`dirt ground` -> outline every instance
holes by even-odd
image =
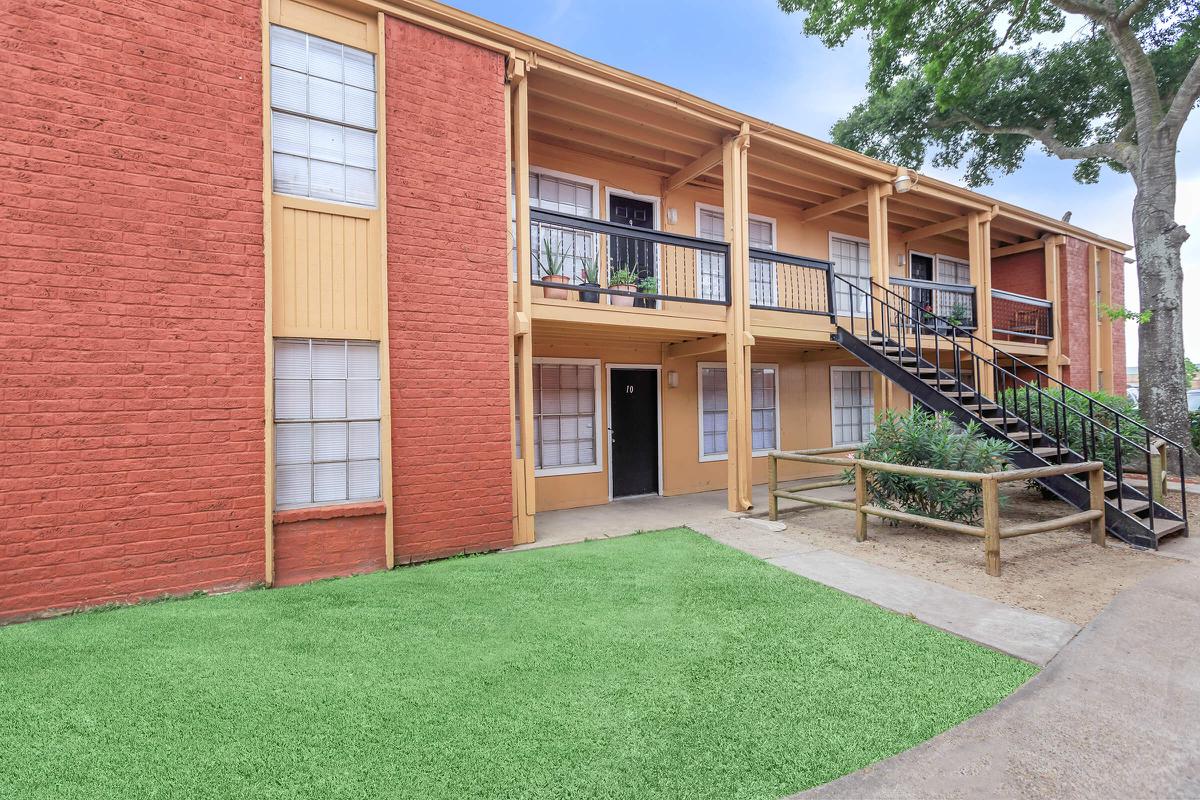
[[[964,591],[1082,625],[1088,623],[1120,592],[1158,570],[1179,564],[1177,560],[1153,553],[1136,551],[1110,536],[1104,549],[1092,544],[1086,526],[1003,540],[1001,546],[1001,577],[989,577],[985,571],[982,539],[907,525],[894,525],[876,517],[869,518],[868,542],[855,542],[853,512],[781,502],[780,519],[788,524],[788,534],[803,536],[810,543]],[[1023,486],[1012,486],[1002,492],[1001,526],[1046,519],[1075,511],[1058,500],[1047,500]],[[1200,497],[1189,496],[1189,515],[1193,525],[1200,524]]]

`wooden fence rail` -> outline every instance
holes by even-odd
[[[986,473],[935,469],[846,457],[858,447],[833,447],[799,451],[774,451],[769,456],[769,517],[777,521],[779,498],[822,506],[854,511],[856,515],[856,541],[865,541],[868,515],[933,528],[983,539],[987,575],[1000,576],[1000,543],[1003,539],[1057,530],[1086,522],[1090,525],[1092,543],[1106,547],[1104,521],[1104,462],[1095,461]],[[973,482],[981,485],[983,498],[983,525],[976,526],[883,508],[868,503],[866,475],[871,471],[930,478]],[[1049,520],[1005,527],[1000,524],[999,488],[1002,483],[1087,472],[1091,509]],[[780,489],[778,485],[778,461],[788,461],[835,466],[853,469],[855,495],[854,502],[835,500],[810,494],[812,490],[847,485],[842,478],[826,480],[794,489]]]

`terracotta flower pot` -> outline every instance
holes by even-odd
[[[548,287],[543,287],[544,297],[548,299],[553,299],[566,300],[569,296],[568,290]],[[565,284],[570,282],[567,276],[559,274],[560,275],[547,275],[542,278],[543,282]]]
[[[633,307],[635,298],[631,296],[610,295],[610,300],[612,306]],[[633,293],[637,291],[637,286],[632,284],[616,284],[608,288],[618,291]]]

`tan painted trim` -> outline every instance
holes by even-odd
[[[273,203],[271,167],[272,132],[271,128],[269,42],[270,0],[263,0],[260,11],[261,19],[261,56],[263,68],[263,196],[264,231],[263,241],[264,269],[264,470],[264,583],[269,586],[274,582],[274,488],[275,480],[274,457],[273,362],[273,284],[272,231]]]
[[[991,257],[994,259],[1033,251],[1043,249],[1045,245],[1045,240],[1041,239],[1036,239],[1017,244],[991,249]]]
[[[682,167],[672,175],[664,178],[661,186],[660,195],[664,197],[676,189],[709,172],[722,163],[723,153],[723,146],[718,145],[700,156],[686,166]]]
[[[750,413],[750,347],[746,345],[745,333],[749,332],[749,231],[747,167],[750,139],[748,126],[743,125],[739,135],[727,139],[724,147],[722,170],[724,186],[724,220],[726,239],[730,246],[729,270],[731,291],[730,304],[726,312],[727,424],[728,451],[727,494],[728,509],[735,512],[748,510],[752,504],[751,488],[752,476],[752,433]]]
[[[1047,373],[1056,380],[1061,380],[1061,368],[1064,362],[1062,351],[1061,317],[1062,305],[1060,277],[1059,249],[1065,242],[1065,236],[1052,236],[1042,240],[1045,277],[1045,288],[1046,296],[1053,303],[1052,316],[1052,338],[1047,347]]]
[[[677,359],[695,357],[724,351],[726,347],[726,337],[724,333],[680,343],[664,344],[662,354],[664,359]]]
[[[532,287],[526,272],[529,268],[531,253],[528,126],[528,84],[524,62],[514,65],[512,84],[513,145],[516,243],[516,258],[518,278],[518,313],[530,319],[532,302]],[[518,385],[520,392],[519,412],[520,416],[521,459],[517,460],[519,475],[513,476],[520,484],[517,496],[524,502],[515,526],[514,545],[535,541],[536,482],[534,473],[533,410],[533,339],[531,327],[525,327],[517,339],[519,371]]]
[[[825,216],[832,215],[867,202],[868,196],[868,191],[863,189],[806,209],[795,217],[796,222],[800,224],[808,223]]]
[[[969,220],[969,215],[951,219],[912,230],[905,233],[898,239],[902,243],[906,243],[931,238],[955,230],[967,227]]]
[[[379,336],[381,391],[381,429],[380,444],[382,497],[386,506],[385,525],[385,555],[387,569],[395,567],[394,529],[395,519],[393,494],[392,425],[391,407],[392,385],[390,378],[390,327],[388,293],[388,251],[386,145],[387,124],[378,126],[377,141],[377,174],[380,289],[382,301],[377,306],[379,317],[376,326]],[[386,88],[385,39],[386,17],[381,11],[377,18],[378,50],[376,56],[377,112],[379,120],[386,120]]]

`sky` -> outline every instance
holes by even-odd
[[[745,113],[828,141],[831,125],[865,96],[868,57],[864,39],[854,39],[835,51],[804,35],[802,17],[781,12],[773,0],[609,0],[603,3],[578,0],[449,0],[451,5],[553,43],[580,54],[659,81]],[[1081,185],[1072,179],[1073,162],[1060,161],[1031,147],[1019,172],[997,176],[993,184],[979,188],[982,193],[1058,218],[1070,209],[1074,224],[1118,240],[1133,243],[1130,217],[1134,188],[1131,178],[1104,169],[1099,184]],[[1185,349],[1191,358],[1200,362],[1200,313],[1186,315],[1200,297],[1200,124],[1198,110],[1185,128],[1180,141],[1177,220],[1192,230],[1192,240],[1184,245]],[[1126,308],[1137,309],[1136,273],[1131,265],[1126,269]],[[1128,323],[1128,364],[1137,364],[1136,324]],[[960,172],[925,169],[925,173],[961,184]]]

